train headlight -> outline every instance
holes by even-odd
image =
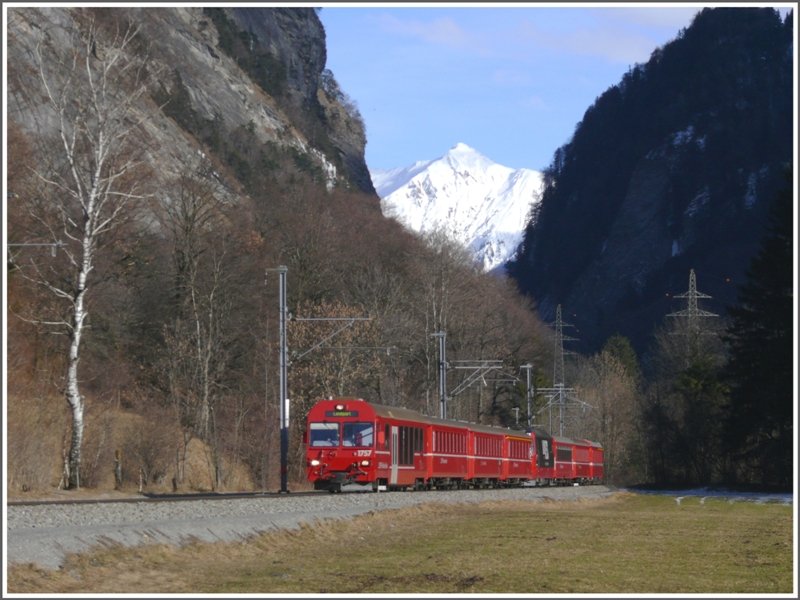
[[[362,460],[360,464],[361,464],[362,467],[366,467],[370,465],[370,461],[365,459],[366,460]]]
[[[320,461],[317,459],[312,459],[309,464],[314,467],[315,467],[320,465]]]
[[[336,406],[335,404],[335,410],[339,411],[343,411],[345,409],[345,405],[341,404],[337,404]]]

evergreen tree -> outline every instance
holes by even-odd
[[[740,289],[738,306],[728,309],[733,319],[726,340],[730,348],[730,357],[726,371],[731,387],[731,402],[727,427],[726,442],[741,468],[739,474],[745,481],[765,485],[792,485],[792,433],[793,377],[792,347],[793,339],[793,228],[791,172],[787,172],[788,183],[784,191],[777,196],[772,207],[770,226],[758,253],[750,265],[747,282]]]
[[[727,472],[726,458],[721,451],[722,427],[723,416],[728,402],[727,391],[720,375],[725,364],[725,349],[720,337],[719,325],[707,320],[700,325],[687,318],[669,319],[657,332],[642,413],[643,438],[652,482],[661,485],[711,485],[719,482]]]
[[[628,375],[632,378],[633,382],[637,385],[641,382],[642,373],[639,364],[638,358],[632,344],[628,338],[619,334],[615,334],[608,339],[603,348],[603,352],[608,352],[618,360],[624,367]]]

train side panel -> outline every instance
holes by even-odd
[[[435,486],[446,487],[453,485],[459,485],[469,477],[469,461],[468,457],[469,441],[469,433],[466,428],[457,426],[445,426],[438,424],[433,424],[430,429],[431,464],[430,483]]]
[[[592,483],[600,483],[604,481],[604,449],[600,444],[592,442],[591,453],[592,468],[591,477]]]
[[[503,469],[502,481],[515,483],[529,480],[533,478],[532,449],[533,443],[531,437],[519,437],[507,435],[504,440]]]
[[[500,481],[503,475],[503,450],[504,436],[500,434],[494,434],[481,431],[471,431],[472,445],[472,468],[470,478],[475,485],[488,485]]]
[[[559,483],[565,483],[573,480],[575,476],[573,457],[574,444],[568,438],[553,437],[553,442],[555,453],[554,476],[554,480]]]
[[[573,444],[574,479],[580,482],[587,482],[591,480],[592,474],[591,446],[588,445],[585,440]]]

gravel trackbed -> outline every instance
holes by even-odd
[[[527,487],[511,489],[418,492],[346,492],[339,494],[289,495],[278,497],[258,497],[162,502],[145,501],[130,503],[7,505],[7,564],[33,563],[44,568],[59,568],[68,554],[84,552],[96,546],[115,545],[133,546],[142,544],[165,543],[179,545],[191,541],[213,542],[242,540],[256,534],[278,529],[299,527],[300,523],[312,523],[317,520],[348,518],[371,511],[400,508],[425,503],[475,503],[499,500],[523,500],[540,501],[544,498],[567,501],[602,498],[615,492],[604,486],[580,487]]]

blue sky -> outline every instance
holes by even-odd
[[[490,4],[418,6],[324,6],[320,14],[327,36],[328,65],[342,88],[356,103],[367,126],[366,160],[370,169],[389,169],[439,157],[458,142],[467,143],[491,159],[507,166],[540,170],[548,165],[555,150],[570,139],[586,109],[610,86],[616,84],[632,65],[646,62],[654,49],[674,39],[681,29],[688,26],[702,5],[627,5],[598,7]]]

